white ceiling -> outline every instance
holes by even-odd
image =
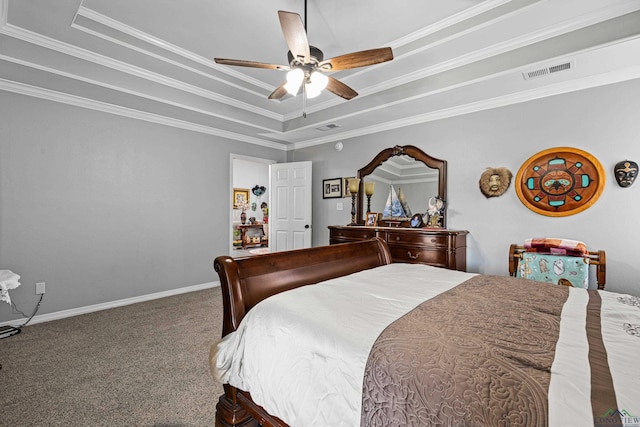
[[[277,10],[297,12],[304,18],[304,0],[239,0],[227,1],[179,0],[0,0],[0,89],[238,140],[288,150],[377,132],[640,77],[640,0],[307,0],[307,26],[309,43],[322,49],[326,58],[361,50],[390,46],[394,52],[394,60],[383,64],[331,74],[360,93],[350,102],[327,92],[303,105],[301,98],[288,96],[277,102],[266,98],[285,79],[282,71],[223,66],[213,62],[214,56],[287,65],[287,48],[277,17]],[[570,63],[569,69],[548,73],[549,67]],[[329,124],[339,126],[325,131],[316,129]]]

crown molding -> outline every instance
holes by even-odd
[[[488,0],[482,2],[479,4],[468,8],[454,15],[402,37],[386,44],[393,48],[391,49],[396,49],[413,42],[419,40],[432,34],[457,24],[486,12],[507,3],[511,2],[513,0]]]
[[[78,22],[76,17],[80,16],[121,33],[125,34],[141,42],[141,44],[154,46],[221,73],[225,74],[254,86],[260,87],[270,92],[273,90],[272,86],[260,80],[251,77],[224,66],[219,65],[208,59],[129,26],[85,7],[81,5],[71,24],[72,28],[121,46],[138,52],[202,76],[230,86],[261,98],[264,94],[230,82],[189,66],[187,64],[172,60],[165,56],[154,53],[142,46],[138,46],[110,36],[90,28]]]
[[[102,112],[168,126],[176,128],[198,132],[236,141],[287,151],[287,147],[283,144],[273,142],[236,133],[227,131],[155,114],[77,96],[16,82],[0,79],[0,90],[6,91],[37,98],[61,103],[73,106]]]
[[[640,65],[598,75],[586,77],[511,94],[500,96],[485,100],[465,104],[432,112],[426,113],[365,127],[359,129],[321,138],[314,139],[299,143],[293,143],[293,149],[299,149],[367,135],[424,123],[516,104],[553,96],[621,82],[640,78]]]
[[[277,134],[282,132],[278,130],[259,125],[232,117],[215,113],[211,111],[193,107],[185,104],[176,102],[163,98],[148,95],[144,93],[105,83],[74,74],[65,72],[52,68],[6,56],[0,54],[0,59],[9,62],[41,71],[79,81],[107,89],[149,100],[207,116],[217,118],[247,126],[253,128],[268,131]]]
[[[205,90],[200,88],[120,61],[51,38],[7,23],[4,29],[5,34],[16,39],[64,54],[94,63],[98,65],[151,81],[166,86],[238,108],[269,118],[282,121],[282,115],[265,109]]]

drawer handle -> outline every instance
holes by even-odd
[[[408,251],[407,253],[409,258],[413,260],[417,259],[419,257],[419,253],[418,253],[414,255],[410,252],[412,251]]]
[[[431,243],[435,243],[436,241],[435,237],[434,239],[433,237],[431,240]]]

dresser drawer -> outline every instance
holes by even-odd
[[[337,244],[380,237],[387,242],[392,258],[394,262],[419,263],[463,271],[466,271],[466,236],[469,232],[462,230],[451,230],[443,229],[435,230],[404,228],[352,226],[329,226],[330,234],[329,244]]]
[[[376,237],[376,231],[374,228],[370,229],[364,229],[360,227],[351,229],[346,228],[336,229],[332,229],[330,232],[330,238],[334,240],[342,240],[346,241],[355,240],[363,240],[370,239]]]
[[[388,231],[387,233],[386,240],[390,245],[395,243],[402,244],[408,244],[419,245],[427,247],[448,247],[448,235],[431,235],[418,232],[414,233],[408,232],[398,232]]]
[[[445,249],[440,250],[428,249],[416,246],[409,246],[390,244],[389,248],[394,262],[422,263],[442,267],[448,267],[447,250]]]

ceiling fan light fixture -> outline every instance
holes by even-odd
[[[308,98],[312,98],[316,97],[327,87],[328,81],[328,77],[322,73],[317,71],[313,71],[309,77],[305,85],[305,90]]]
[[[309,78],[310,84],[314,86],[317,90],[321,91],[325,89],[327,87],[328,83],[329,80],[327,76],[321,72],[317,71],[313,71],[315,72],[312,72]]]
[[[304,79],[305,75],[303,70],[299,68],[294,68],[288,72],[286,78],[287,82],[284,86],[285,90],[290,94],[294,96],[298,93],[300,87]]]
[[[306,85],[305,83],[305,90],[307,98],[311,99],[316,97],[321,94],[321,90],[318,89],[311,84],[307,83]]]
[[[289,65],[280,65],[253,61],[219,58],[215,58],[215,63],[244,67],[260,68],[276,70],[290,70],[285,81],[269,95],[268,99],[279,100],[288,93],[295,96],[300,92],[300,88],[304,83],[303,92],[310,98],[319,95],[325,88],[330,92],[346,100],[352,99],[359,95],[356,91],[335,78],[316,73],[316,71],[327,72],[346,70],[373,65],[392,60],[393,53],[390,47],[371,49],[344,54],[325,60],[323,52],[316,47],[310,45],[308,41],[306,27],[299,14],[285,11],[279,9],[278,15],[282,31],[289,50],[287,54]],[[306,18],[306,0],[305,1],[305,22]]]

